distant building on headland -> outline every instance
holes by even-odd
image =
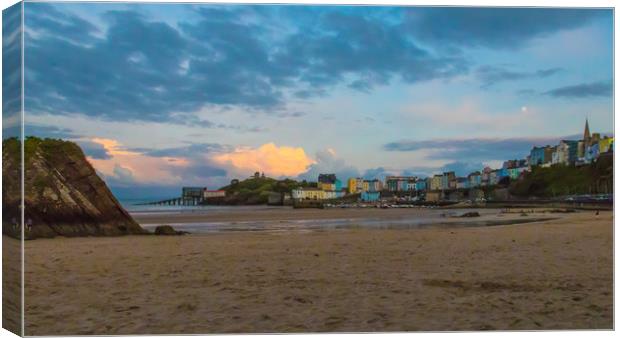
[[[189,200],[197,200],[201,201],[206,199],[215,198],[221,198],[226,196],[226,192],[223,190],[210,190],[206,187],[182,187],[182,199]]]
[[[210,198],[214,198],[225,197],[226,195],[226,191],[224,190],[207,190],[205,187],[205,189],[203,192],[203,197],[206,199]]]
[[[185,199],[198,199],[203,198],[203,192],[208,188],[206,187],[182,187],[182,198]]]

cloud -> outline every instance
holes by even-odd
[[[133,173],[130,169],[123,167],[116,163],[113,169],[113,175],[109,178],[114,181],[115,185],[130,185],[135,183]]]
[[[552,97],[559,98],[575,98],[598,97],[610,97],[612,94],[613,86],[611,81],[598,81],[600,82],[585,83],[557,88],[543,93]]]
[[[601,16],[610,15],[610,10],[579,9],[491,8],[439,8],[307,6],[193,5],[186,8],[195,11],[195,21],[181,19],[175,26],[147,17],[149,5],[130,6],[137,11],[108,11],[99,17],[106,29],[96,27],[83,18],[64,10],[73,4],[28,3],[25,40],[27,53],[26,76],[30,83],[25,100],[29,111],[59,114],[79,113],[110,120],[163,122],[207,128],[227,128],[232,127],[213,122],[209,117],[197,118],[190,115],[206,106],[236,106],[252,112],[276,113],[284,111],[289,96],[303,99],[329,95],[336,85],[346,85],[355,90],[368,93],[395,80],[413,83],[438,79],[449,79],[469,72],[472,62],[450,44],[479,45],[494,48],[514,48],[532,38],[558,31],[580,27]],[[547,77],[559,70],[555,68],[526,73],[481,68],[480,75],[489,83],[524,77]]]
[[[376,86],[388,84],[394,77],[411,83],[455,76],[467,72],[468,64],[462,57],[445,56],[423,48],[415,43],[407,30],[403,30],[399,23],[371,11],[333,7],[299,8],[276,6],[226,6],[226,11],[207,6],[196,6],[199,20],[190,22],[181,20],[176,27],[152,19],[135,11],[110,11],[99,17],[106,25],[106,30],[100,30],[82,18],[61,10],[71,4],[28,3],[27,33],[25,37],[28,61],[25,72],[31,84],[25,98],[29,111],[59,114],[79,113],[111,120],[164,122],[195,125],[208,128],[218,127],[208,119],[191,119],[178,113],[192,113],[207,105],[231,105],[266,112],[282,110],[286,91],[302,99],[327,94],[332,86],[347,82],[358,90],[369,91]],[[305,20],[288,21],[289,13],[301,11]],[[293,29],[282,30],[280,25],[292,25]],[[213,15],[213,11],[226,14],[222,17]]]
[[[230,152],[214,155],[213,160],[216,164],[229,166],[241,174],[250,174],[256,171],[263,172],[267,175],[276,176],[283,176],[294,177],[307,170],[310,165],[315,162],[307,156],[303,148],[299,147],[279,146],[273,143],[266,143],[257,148],[245,147],[238,148]]]
[[[128,150],[139,152],[145,155],[156,157],[188,157],[195,156],[198,154],[205,155],[230,150],[232,149],[228,146],[214,143],[192,143],[184,146],[165,148],[131,148]]]
[[[608,9],[529,8],[435,7],[409,8],[407,12],[406,28],[414,31],[417,37],[430,44],[466,47],[483,47],[497,49],[516,49],[522,47],[532,39],[549,35],[556,32],[578,28],[587,24],[600,17],[611,17],[613,12]]]
[[[2,81],[2,105],[3,125],[2,130],[4,138],[20,136],[21,132],[20,124],[21,100],[21,50],[21,3],[17,3],[3,11],[2,38],[2,70],[3,74]],[[10,119],[13,123],[9,124]]]
[[[496,66],[487,65],[481,66],[476,70],[476,75],[482,83],[481,88],[487,88],[500,82],[513,81],[531,78],[545,78],[563,71],[563,69],[556,67],[557,68],[542,69],[532,72],[513,71],[506,68]]]
[[[131,183],[135,185],[176,185],[183,182],[184,178],[172,172],[178,167],[185,167],[189,165],[189,161],[181,157],[153,157],[125,148],[121,143],[113,139],[97,138],[93,138],[88,141],[99,145],[105,149],[105,156],[88,156],[88,160],[92,163],[96,170],[101,173],[105,181],[110,185],[125,185],[129,184],[129,172],[131,172]]]
[[[362,175],[363,179],[374,179],[385,180],[385,177],[392,175],[398,175],[399,173],[392,170],[387,169],[383,167],[379,167],[375,168],[366,169]]]
[[[335,150],[331,148],[327,148],[316,153],[314,163],[304,172],[300,174],[298,178],[310,181],[317,181],[319,174],[327,173],[330,174],[336,174],[337,178],[344,184],[349,177],[359,177],[359,171],[353,166],[347,164],[344,159],[340,158],[337,154]]]
[[[94,35],[100,33],[98,28],[88,21],[74,15],[70,15],[60,11],[55,10],[55,8],[47,4],[42,4],[35,6],[27,6],[27,12],[25,24],[27,29],[39,35],[45,35],[53,32],[58,35],[56,37],[75,44],[89,44],[95,42]],[[42,36],[48,38],[51,36]]]
[[[27,123],[24,127],[24,133],[26,137],[31,136],[42,138],[52,138],[69,139],[81,137],[72,130],[68,128],[54,126],[48,125],[41,125],[37,124]]]
[[[444,172],[454,171],[456,176],[466,176],[472,172],[476,171],[480,171],[484,168],[484,164],[482,162],[462,161],[454,161],[456,162],[451,162],[444,165],[441,169]]]
[[[103,144],[90,141],[86,140],[77,141],[78,145],[79,145],[86,156],[95,159],[109,159],[113,157],[108,151]]]
[[[416,151],[425,150],[430,152],[427,159],[445,159],[457,162],[462,162],[516,159],[525,158],[533,146],[555,145],[562,139],[577,139],[580,135],[570,135],[572,136],[560,137],[522,138],[481,138],[459,139],[437,139],[414,141],[401,141],[385,144],[383,148],[387,151]]]

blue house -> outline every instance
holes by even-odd
[[[343,186],[342,188],[342,182],[338,179],[336,179],[335,182],[335,190],[338,191],[342,190]]]
[[[415,190],[418,191],[425,191],[427,187],[427,183],[426,180],[420,179],[415,183]]]

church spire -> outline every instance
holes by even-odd
[[[583,140],[587,142],[588,141],[589,141],[591,137],[590,133],[589,126],[587,118],[586,119],[584,133]]]

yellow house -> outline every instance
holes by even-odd
[[[353,194],[356,192],[357,186],[357,179],[355,178],[349,178],[347,182],[347,190],[349,194]]]
[[[347,190],[349,194],[361,193],[364,189],[364,182],[363,178],[349,178],[347,182],[348,182],[347,186]]]
[[[324,191],[335,191],[336,189],[336,184],[332,183],[328,183],[318,182],[318,188]]]
[[[320,200],[325,199],[325,191],[322,190],[317,188],[300,188],[298,189],[293,189],[291,193],[291,195],[293,199],[302,200]]]
[[[604,153],[608,151],[609,151],[610,147],[612,147],[614,142],[614,138],[612,137],[605,137],[607,138],[600,139],[599,142],[599,153]]]
[[[442,175],[434,175],[431,179],[430,186],[430,190],[434,191],[439,190],[441,190],[442,180]]]

